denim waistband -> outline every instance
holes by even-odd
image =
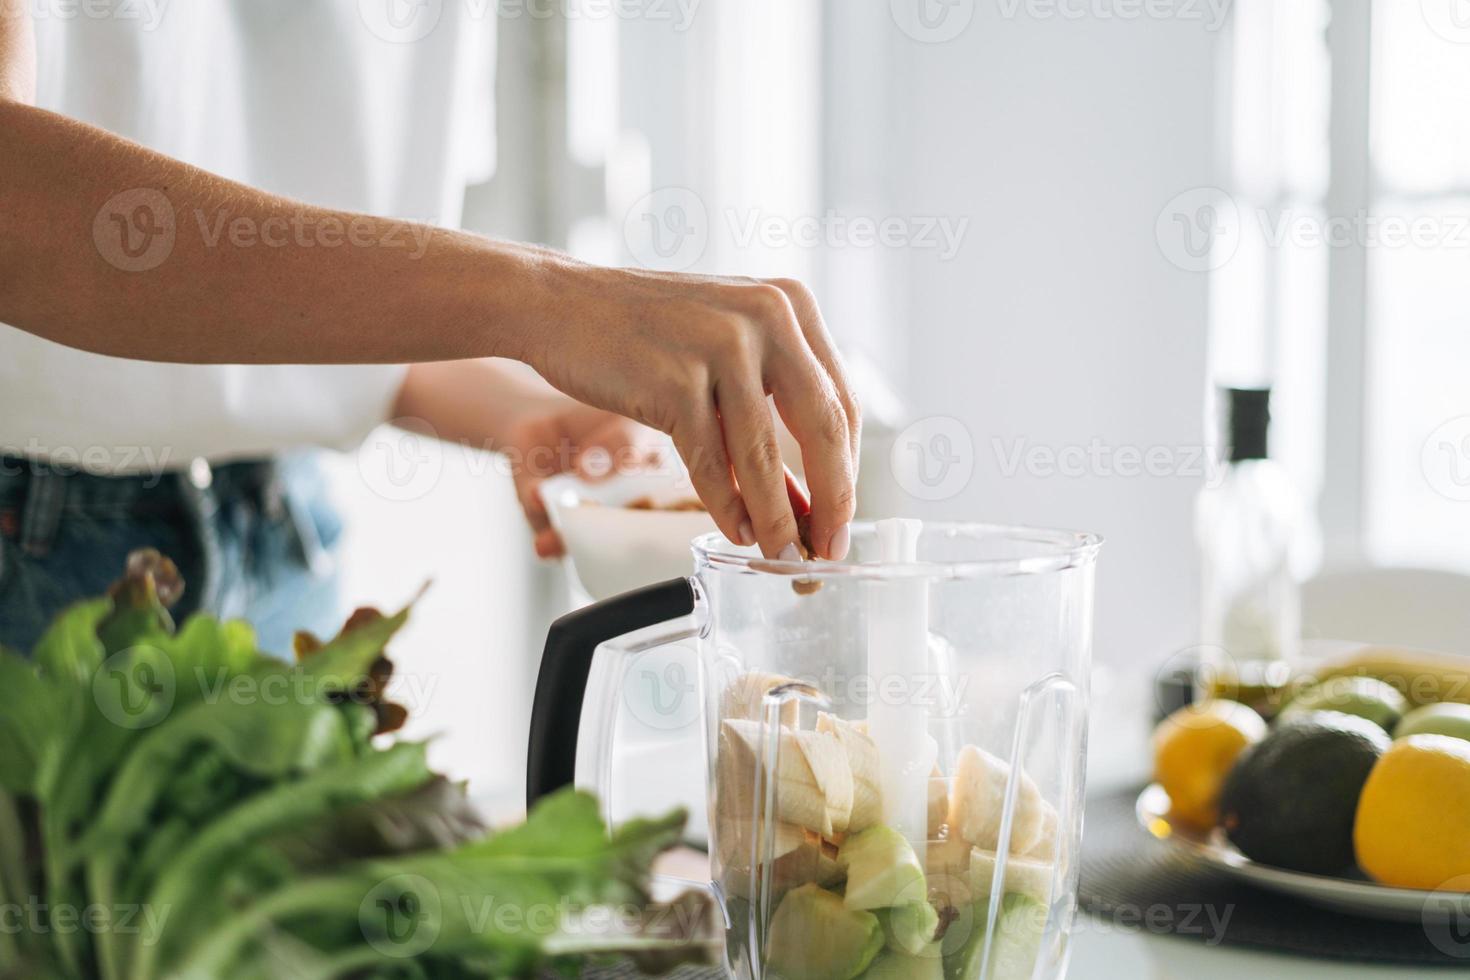
[[[151,516],[178,513],[181,509],[198,512],[205,501],[215,504],[244,499],[267,511],[277,511],[282,505],[282,489],[275,460],[233,462],[213,466],[197,459],[186,469],[117,476],[98,475],[38,460],[0,454],[0,535],[16,539],[23,550],[33,554],[46,554],[65,514],[84,514],[95,517]]]

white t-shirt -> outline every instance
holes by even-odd
[[[34,15],[38,46],[38,104],[237,181],[318,205],[452,226],[459,224],[465,186],[488,177],[493,166],[494,4],[459,0],[24,0]],[[79,352],[0,324],[0,449],[109,474],[182,467],[197,456],[216,461],[255,457],[306,445],[351,448],[386,417],[404,369],[392,366],[196,366],[133,362]],[[194,219],[179,215],[180,234]]]

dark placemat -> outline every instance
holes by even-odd
[[[1324,958],[1384,963],[1470,967],[1470,936],[1437,935],[1438,946],[1421,924],[1379,921],[1330,911],[1239,881],[1195,861],[1149,836],[1136,823],[1135,803],[1142,787],[1092,799],[1087,803],[1079,905],[1088,913],[1119,929],[1170,935],[1197,942],[1247,947]]]
[[[723,968],[713,967],[693,968],[685,967],[663,975],[659,980],[727,980]],[[645,976],[629,965],[584,971],[582,980],[646,980]]]

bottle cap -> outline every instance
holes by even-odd
[[[1270,387],[1257,388],[1226,388],[1228,420],[1228,458],[1230,462],[1268,458],[1268,431],[1270,419]]]

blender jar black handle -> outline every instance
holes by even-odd
[[[697,594],[694,579],[676,578],[604,600],[558,618],[550,627],[540,667],[532,710],[527,767],[527,804],[529,808],[541,798],[574,782],[582,707],[597,647],[618,637],[692,614],[695,610]],[[680,637],[660,637],[652,645],[661,645]]]

